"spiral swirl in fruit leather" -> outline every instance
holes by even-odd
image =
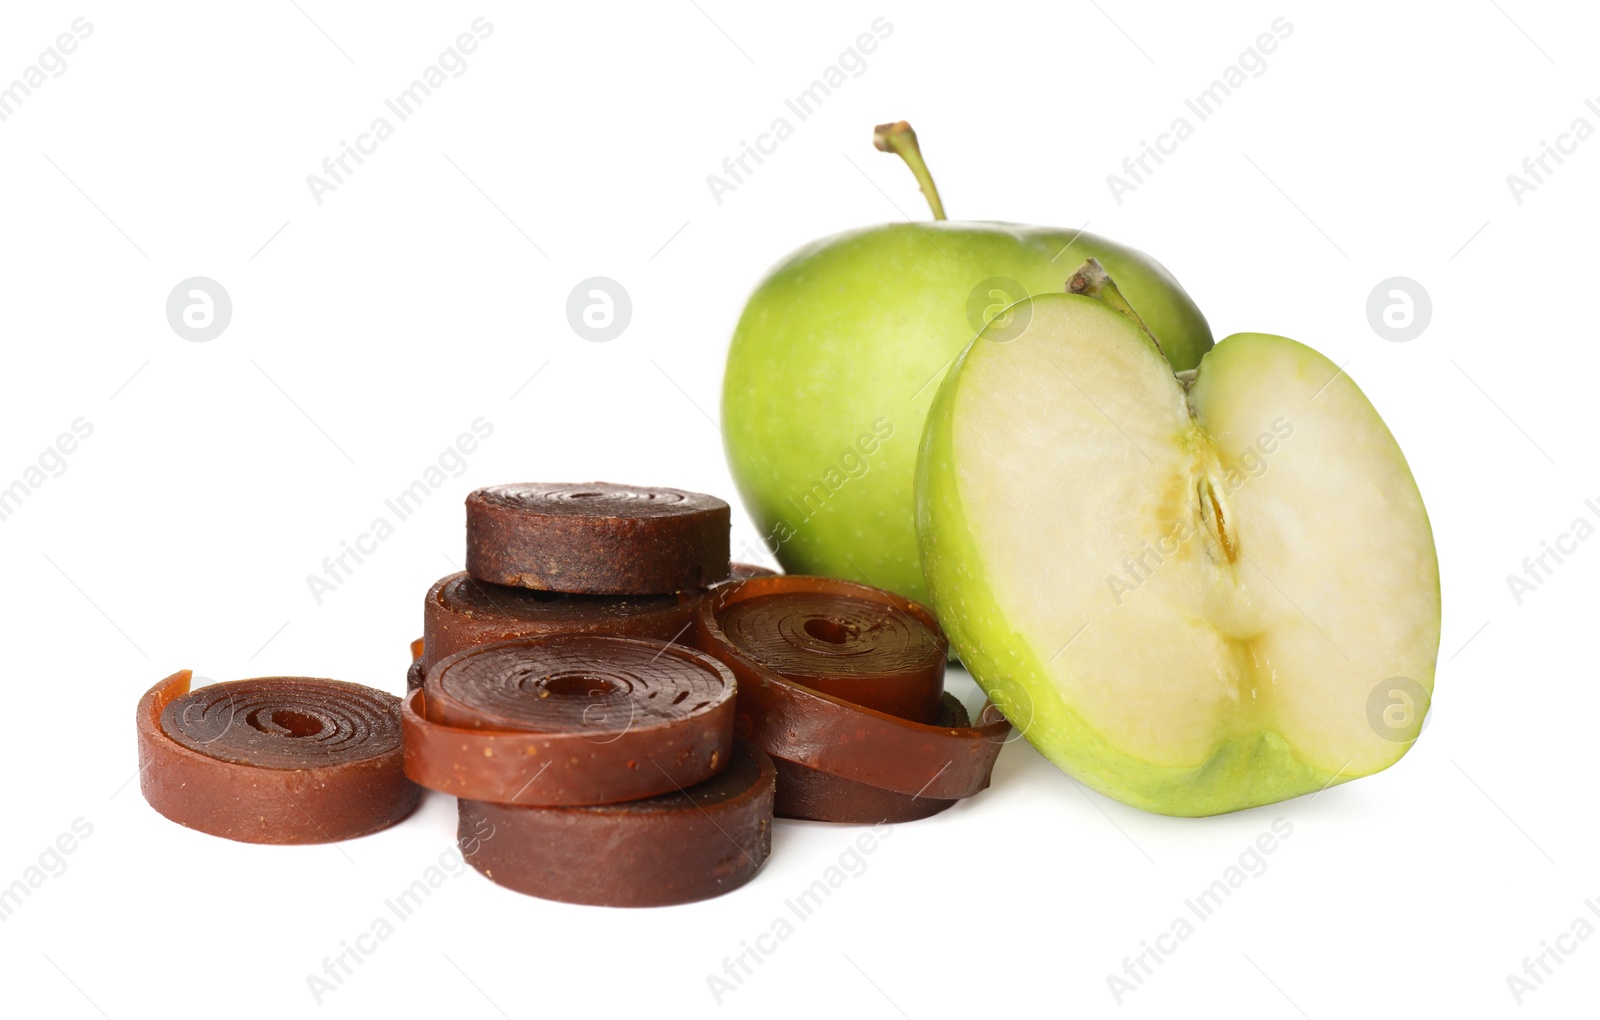
[[[401,821],[415,806],[421,791],[404,776],[399,698],[374,689],[333,680],[296,677],[271,677],[225,682],[190,691],[191,671],[183,670],[158,683],[138,702],[137,721],[141,789],[149,803],[172,821],[212,834],[246,842],[288,844],[331,842],[377,831]]]
[[[406,773],[418,783],[462,798],[518,805],[564,806],[605,804],[657,795],[703,782],[726,764],[732,738],[735,684],[732,674],[721,663],[689,647],[661,641],[603,636],[561,636],[515,640],[464,650],[435,663],[403,705]]]

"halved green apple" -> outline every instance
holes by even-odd
[[[1400,759],[1420,731],[1431,693],[1440,629],[1439,571],[1428,517],[1404,456],[1377,412],[1347,374],[1309,347],[1280,336],[1240,333],[1219,342],[1193,373],[1176,374],[1112,285],[1080,272],[1073,285],[1088,292],[1033,296],[1026,330],[980,332],[941,385],[923,435],[917,482],[919,543],[935,608],[965,666],[1040,751],[1082,783],[1131,805],[1173,815],[1208,815],[1278,801],[1382,770]],[[1398,715],[1386,699],[1393,691],[1412,700]]]

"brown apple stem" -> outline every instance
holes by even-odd
[[[914,174],[921,190],[927,200],[935,220],[945,220],[946,217],[937,188],[922,156],[915,133],[909,123],[902,121],[878,125],[874,129],[874,146],[881,151],[894,153],[901,157]]]
[[[1108,273],[1097,259],[1090,258],[1067,280],[1066,292],[1087,296],[1103,303],[1113,310],[1134,322],[1160,353],[1165,357],[1163,349],[1156,337],[1122,294]]]

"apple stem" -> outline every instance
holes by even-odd
[[[937,188],[922,156],[915,132],[907,121],[877,125],[874,130],[873,144],[879,151],[892,152],[901,157],[914,174],[921,190],[928,202],[934,219],[942,222],[946,217]]]
[[[1122,294],[1108,273],[1097,259],[1089,258],[1068,280],[1066,286],[1067,292],[1086,296],[1099,301],[1135,323],[1160,353],[1165,357],[1164,351],[1156,337]]]

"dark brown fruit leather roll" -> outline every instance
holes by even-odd
[[[518,483],[478,489],[467,496],[467,573],[480,580],[510,586],[569,593],[627,595],[664,594],[706,587],[728,578],[730,509],[727,503],[712,496],[679,490],[598,483]]]
[[[770,853],[775,781],[774,765],[767,755],[743,740],[734,742],[727,766],[714,777],[696,785],[656,797],[597,807],[534,808],[460,800],[459,833],[477,846],[465,859],[496,884],[530,895],[563,902],[618,907],[665,906],[703,900],[735,889],[753,876]]]
[[[403,773],[399,698],[381,691],[335,680],[294,677],[270,677],[218,683],[190,692],[191,670],[182,670],[154,685],[137,704],[137,728],[141,789],[148,803],[164,816],[190,828],[238,841],[272,844],[326,843],[368,834],[398,823],[415,808],[421,791]]]
[[[700,783],[726,765],[733,734],[735,684],[724,665],[690,647],[662,641],[604,636],[558,636],[515,640],[464,650],[441,660],[428,669],[421,688],[409,694],[402,707],[406,774],[422,785],[467,799],[522,805],[564,806],[604,804],[653,796]]]
[[[929,720],[922,708],[927,675],[904,664],[903,649],[924,646],[937,661],[941,683],[946,643],[932,615],[923,607],[875,589],[833,579],[787,576],[753,579],[716,588],[702,600],[696,614],[696,640],[699,647],[728,665],[738,680],[738,733],[772,755],[780,771],[777,814],[831,821],[909,820],[932,814],[987,787],[995,759],[1009,732],[1009,724],[993,705],[986,705],[976,727],[954,697],[938,693],[938,715]],[[787,644],[787,654],[801,658],[804,642],[788,640],[775,621],[808,618],[801,598],[814,593],[817,616],[824,616],[841,596],[895,606],[901,625],[926,629],[933,639],[890,645],[881,677],[896,677],[908,692],[899,704],[916,707],[921,718],[909,718],[861,705],[852,694],[852,680],[871,675],[873,654],[863,654],[851,673],[836,675],[825,691],[811,685],[833,660],[823,653],[800,668],[769,651],[775,644]],[[768,618],[771,628],[759,641],[748,637],[751,621],[748,608],[739,627],[730,632],[724,624],[743,602],[756,605],[781,594],[793,604]],[[873,689],[881,704],[897,701],[893,694]],[[790,675],[772,667],[774,658]]]
[[[690,640],[696,595],[691,593],[635,596],[584,595],[531,590],[479,581],[463,571],[438,580],[427,593],[424,609],[423,669],[461,650],[516,638],[576,634]]]
[[[736,595],[719,595],[716,622],[727,642],[754,662],[789,680],[867,708],[922,722],[934,722],[940,714],[948,645],[933,615],[925,607],[892,593],[842,580],[807,577],[770,577],[746,582]]]

